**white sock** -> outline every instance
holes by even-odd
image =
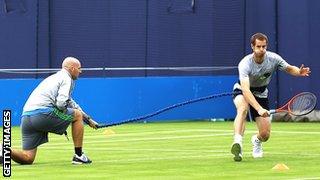
[[[254,141],[257,143],[261,143],[262,142],[258,139],[257,134],[253,136]]]
[[[242,139],[243,139],[242,135],[238,134],[235,134],[234,137],[234,141],[235,143],[239,143],[242,144]]]

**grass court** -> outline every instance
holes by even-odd
[[[269,141],[263,144],[264,154],[263,159],[252,159],[251,154],[251,147],[250,138],[256,131],[255,123],[248,123],[244,141],[244,157],[242,162],[234,162],[230,149],[233,138],[233,122],[186,121],[182,122],[136,123],[95,130],[85,126],[84,151],[93,162],[91,165],[72,165],[71,160],[74,152],[70,129],[68,129],[70,142],[63,136],[50,134],[49,142],[39,147],[34,165],[18,165],[12,161],[12,179],[167,179],[286,179],[320,179],[320,123],[273,123],[271,137]],[[12,144],[14,148],[21,148],[21,136],[19,127],[13,127],[12,132]],[[278,163],[283,163],[288,166],[289,170],[280,171],[271,169]]]

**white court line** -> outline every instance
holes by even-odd
[[[131,151],[129,152],[138,151],[136,152],[149,151],[155,152],[159,151],[164,152],[169,152],[188,153],[229,153],[229,149],[225,149],[225,148],[225,146],[218,146],[220,147],[215,147],[218,148],[223,149],[225,150],[212,150],[192,149],[162,149],[160,150],[159,148],[155,149],[151,148],[123,148],[103,147],[96,147],[90,148],[90,150],[99,151]],[[316,157],[320,157],[320,153],[314,154],[316,153],[298,153],[294,152],[290,153],[283,152],[264,152],[264,154],[277,155],[282,155],[286,156],[290,155],[295,156]],[[44,149],[57,150],[63,150],[72,151],[74,150],[67,147],[59,148],[61,147],[44,147]],[[251,156],[251,152],[247,151],[249,152],[243,152],[243,154],[246,154]]]
[[[224,132],[224,133],[228,132],[233,133],[233,130],[224,130],[204,129],[189,129],[187,130],[177,130],[167,131],[169,130],[161,131],[156,131],[144,132],[124,133],[119,133],[119,134],[114,130],[112,131],[115,131],[115,134],[109,135],[107,136],[112,137],[132,136],[137,136],[141,135],[141,136],[145,135],[149,135],[149,134],[153,135],[158,134],[172,134],[188,132]],[[297,134],[320,135],[320,132],[313,131],[309,132],[303,131],[272,131],[271,129],[271,133],[291,134]],[[91,134],[90,135],[90,131],[86,131],[85,135],[85,139],[89,139],[93,138],[93,139],[97,137],[101,137],[101,134],[95,134],[97,133]],[[55,136],[51,136],[50,139],[53,140],[56,138],[59,141],[61,136],[57,135],[53,135]],[[246,133],[255,133],[258,131],[256,130],[246,130]],[[14,139],[16,140],[21,140],[21,137],[17,138]],[[100,132],[103,133],[104,131]]]
[[[176,152],[181,153],[188,152],[195,153],[193,152],[200,153],[198,152],[205,153],[224,153],[229,152],[229,148],[228,150],[210,150],[192,149],[162,149],[156,148],[158,149],[148,148],[119,148],[107,147],[109,148],[101,147],[92,147],[94,148],[90,148],[90,150],[99,151],[131,151],[131,152],[135,151],[140,152],[145,151],[158,152],[156,151],[167,152]],[[46,147],[43,149],[58,150],[68,150],[72,151],[74,150],[67,147],[59,148],[61,147]],[[225,149],[223,148],[222,148],[220,149]]]
[[[133,138],[127,139],[107,139],[93,140],[87,141],[87,138],[84,139],[85,144],[94,144],[104,142],[110,143],[119,142],[126,142],[143,141],[147,141],[164,140],[168,140],[181,139],[185,139],[209,137],[222,136],[232,136],[232,133],[221,133],[223,134],[219,134],[201,135],[196,135],[180,136],[162,137],[153,137],[147,138],[149,137],[143,138],[137,138],[131,139]],[[64,143],[56,142],[55,141],[54,145],[62,145],[69,144],[68,141]],[[100,134],[99,137],[101,137]]]
[[[222,158],[230,157],[232,160],[232,154],[230,153],[220,153],[216,154],[212,154],[192,155],[188,155],[184,156],[180,154],[178,156],[174,156],[160,157],[159,158],[155,157],[137,158],[115,159],[109,160],[111,159],[99,160],[94,160],[94,164],[99,164],[104,163],[102,164],[119,163],[135,163],[152,161],[169,160],[174,160],[199,159],[206,159],[211,157]],[[36,162],[33,166],[22,166],[16,165],[18,166],[14,166],[11,168],[24,169],[29,169],[34,166],[42,166],[40,167],[49,166],[63,166],[67,165],[65,161],[63,162],[53,162],[41,163],[37,164]],[[282,153],[279,155],[292,155],[296,156],[301,154],[293,153]],[[246,153],[245,152],[247,158],[251,158],[251,156],[249,156],[250,152]],[[278,153],[266,153],[269,154],[280,154]],[[71,162],[70,165],[71,167]]]
[[[183,137],[181,139],[186,136],[175,135],[177,134],[175,133],[188,132],[223,132],[225,136],[226,135],[231,135],[233,134],[233,130],[219,130],[201,129],[192,129],[188,130],[181,130],[165,131],[145,132],[129,133],[119,134],[118,135],[116,131],[115,134],[107,135],[102,134],[105,136],[107,136],[111,139],[115,137],[123,137],[130,136],[128,137],[137,136],[151,135],[162,134],[172,134],[177,136],[176,139],[179,139],[179,137]],[[315,135],[319,134],[320,136],[320,132],[310,132],[290,131],[271,131],[271,133],[290,134],[306,134]],[[85,140],[90,139],[94,139],[98,137],[101,137],[101,134],[89,134],[87,133],[85,137]],[[208,135],[194,135],[194,137],[206,137],[215,136],[217,135],[210,134]],[[246,133],[255,133],[258,131],[254,130],[247,130]],[[118,141],[114,141],[117,142],[125,142],[125,140],[120,140]],[[161,138],[157,138],[155,139],[161,140]],[[192,138],[192,136],[188,136],[191,138]],[[165,139],[166,139],[166,137],[162,137]],[[134,141],[136,140],[134,139],[133,139]]]
[[[205,129],[188,129],[186,130],[173,130],[167,131],[169,130],[163,131],[158,131],[142,132],[124,133],[117,134],[117,132],[115,135],[119,136],[123,136],[140,135],[157,134],[162,134],[175,133],[192,132],[233,132],[233,130],[232,129],[224,130]],[[296,134],[320,134],[320,132],[316,131],[307,132],[305,131],[280,131],[274,130],[276,131],[271,130],[271,133],[279,133]],[[253,133],[257,132],[259,130],[246,130],[246,132]],[[116,130],[110,129],[109,130],[115,131],[116,133]]]
[[[303,131],[272,131],[271,129],[271,133],[275,133],[288,134],[298,134],[313,135],[320,135],[320,132],[313,131],[309,132]]]
[[[305,178],[301,178],[291,179],[292,180],[320,180],[320,177],[309,177]]]
[[[128,137],[137,136],[151,135],[160,134],[171,134],[176,135],[176,133],[193,132],[224,132],[224,133],[228,132],[232,133],[234,131],[232,130],[214,130],[204,129],[206,130],[198,129],[179,130],[175,130],[169,131],[168,130],[162,131],[152,131],[142,132],[124,133],[120,133],[118,134],[115,130],[111,129],[108,129],[116,132],[115,133],[115,134],[108,135],[110,137],[125,137],[130,136]],[[103,131],[101,131],[102,134],[103,135],[94,133],[95,134],[90,134],[90,131],[86,131],[84,137],[85,135],[85,139],[96,139],[96,137],[107,136],[104,134],[103,134],[105,130]],[[49,137],[50,139],[48,140],[56,140],[54,139],[60,140],[61,135],[51,134],[49,134],[54,136]],[[15,138],[15,140],[21,140],[21,136],[20,138]]]
[[[104,166],[109,164],[118,163],[133,163],[146,162],[150,161],[152,162],[157,161],[177,160],[181,160],[192,159],[190,160],[197,159],[201,159],[205,158],[206,159],[210,157],[215,157],[219,158],[232,157],[231,155],[226,153],[226,154],[221,155],[217,154],[203,155],[199,155],[191,156],[193,155],[181,156],[181,155],[174,157],[173,156],[164,158],[157,158],[153,157],[143,158],[119,159],[107,160],[92,160],[94,161],[92,165],[99,164],[103,164]],[[73,166],[75,166],[71,164],[71,161],[69,165],[69,161],[65,161],[61,162],[53,162],[41,163],[37,164],[37,162],[35,163],[31,166],[22,166],[20,165],[12,166],[13,169],[31,169],[36,168],[33,166],[38,166],[45,167],[50,166],[48,167],[60,166],[64,166],[68,165]]]
[[[116,130],[115,130],[110,129],[116,133],[112,135],[114,136],[132,136],[154,134],[172,134],[188,132],[214,132],[212,133],[219,132],[224,132],[224,133],[228,132],[233,133],[233,130],[221,130],[203,129],[192,129],[184,130],[160,131],[141,132],[127,133],[121,133],[117,134]],[[271,129],[271,133],[275,133],[292,134],[308,134],[315,135],[319,134],[320,136],[320,132],[314,131],[309,132],[303,131],[272,131]],[[259,130],[246,130],[246,133],[255,133]],[[93,136],[98,136],[95,134],[87,134],[89,138],[90,137]]]
[[[129,158],[121,159],[97,160],[94,161],[95,164],[101,163],[105,164],[116,163],[130,163],[137,162],[150,161],[169,160],[175,160],[180,159],[178,160],[187,159],[201,159],[205,158],[206,159],[210,157],[216,157],[221,158],[228,157],[232,157],[232,155],[228,153],[223,153],[225,154],[216,154],[196,155],[188,155],[184,156],[179,154],[178,156],[171,156],[163,157],[155,158],[157,157],[138,158]],[[66,162],[47,162],[47,164],[38,163],[40,164],[35,163],[33,166],[34,166],[38,165],[42,167],[45,166],[61,166],[61,165],[65,166],[66,164]],[[16,167],[20,169],[25,169],[23,168],[27,166],[20,166],[19,165],[12,167],[14,168]],[[71,166],[71,161],[70,164]]]
[[[189,129],[185,130],[172,130],[156,131],[152,131],[138,132],[128,133],[124,133],[114,134],[117,136],[127,136],[138,135],[161,134],[173,134],[180,133],[197,132],[229,132],[233,132],[233,130],[221,130],[205,129]],[[116,130],[110,129],[105,129],[107,130],[111,130],[116,132]]]
[[[169,160],[177,160],[196,159],[200,159],[212,157],[223,158],[227,157],[231,157],[233,156],[229,153],[226,153],[222,154],[216,154],[196,155],[190,155],[184,156],[180,155],[176,156],[171,156],[156,158],[157,157],[138,158],[133,158],[127,159],[129,158],[123,159],[103,160],[94,160],[93,164],[105,164],[107,165],[111,163],[123,163],[146,162],[150,161]],[[65,160],[64,162],[47,162],[47,164],[41,163],[37,164],[36,162],[33,166],[34,166],[38,165],[42,167],[47,166],[65,166],[66,164]],[[24,169],[27,167],[27,169],[30,169],[26,166],[21,166],[18,165],[11,168]],[[70,166],[72,166],[71,162],[70,161]],[[229,160],[232,161],[232,159]]]

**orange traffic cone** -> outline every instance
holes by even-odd
[[[276,164],[272,169],[272,170],[276,170],[281,171],[289,170],[289,167],[286,165],[282,163],[278,163],[280,164]]]
[[[106,129],[103,133],[108,136],[111,135],[115,134],[115,132],[111,129]]]

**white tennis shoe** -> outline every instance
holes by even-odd
[[[253,158],[262,158],[263,156],[263,152],[262,145],[261,141],[257,138],[257,135],[253,135],[251,139],[251,140],[253,147],[252,154]]]
[[[81,154],[83,155],[79,156],[76,154],[73,156],[72,163],[73,164],[77,165],[82,164],[89,164],[93,162],[83,153]]]

